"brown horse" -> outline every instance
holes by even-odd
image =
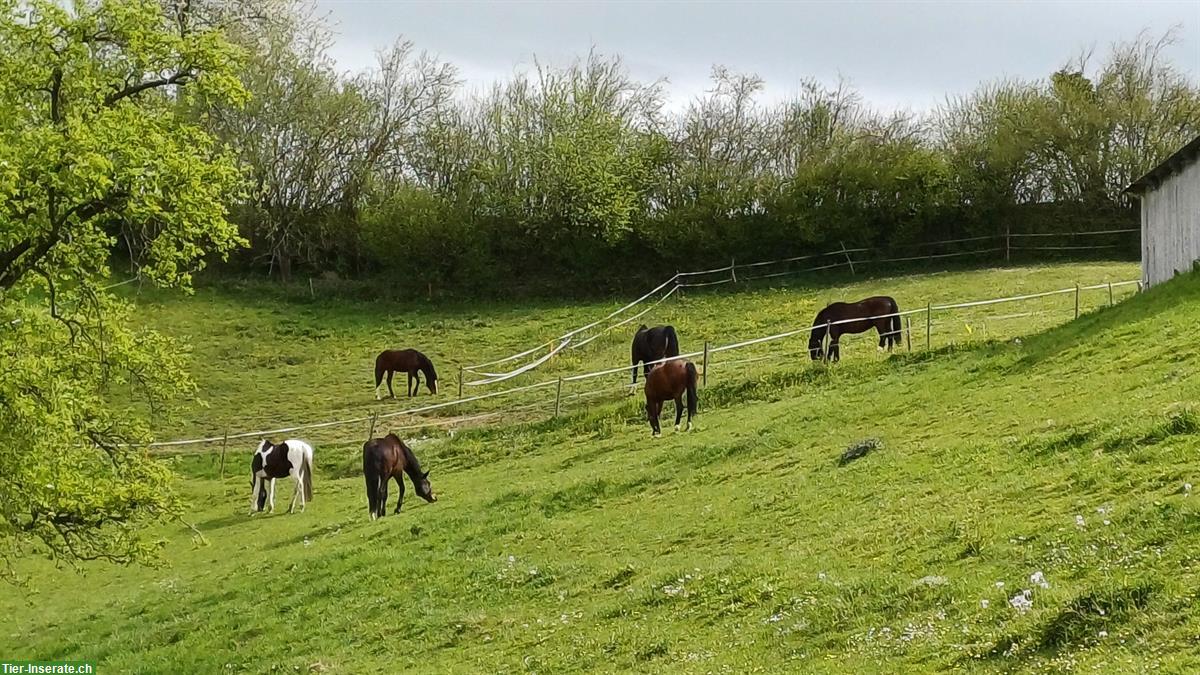
[[[645,379],[646,412],[652,429],[652,435],[656,437],[661,435],[659,420],[664,401],[674,399],[676,413],[675,430],[678,432],[683,411],[683,394],[687,394],[688,431],[692,429],[692,418],[697,412],[697,383],[698,377],[695,365],[690,362],[679,359],[674,359],[664,362],[651,370]]]
[[[385,516],[389,480],[395,479],[399,489],[399,494],[394,513],[400,513],[405,490],[403,474],[407,473],[418,495],[431,503],[437,501],[428,479],[429,471],[422,472],[419,462],[408,446],[392,432],[386,436],[367,441],[363,447],[363,467],[371,519]]]
[[[376,400],[380,398],[378,391],[385,372],[387,376],[387,386],[391,398],[396,398],[392,389],[392,380],[394,372],[405,372],[408,376],[408,397],[414,396],[419,390],[420,382],[420,373],[424,373],[426,377],[426,384],[431,394],[437,394],[437,374],[431,361],[422,353],[413,349],[385,350],[378,355],[375,364],[375,388]]]
[[[886,296],[873,296],[855,303],[834,302],[823,309],[816,316],[810,336],[809,349],[812,360],[828,359],[837,362],[840,358],[839,341],[840,335],[863,333],[874,327],[879,333],[879,347],[890,349],[901,341],[902,331],[898,305],[893,298]],[[827,355],[821,347],[827,331],[830,338]]]

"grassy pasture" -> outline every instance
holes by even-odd
[[[611,396],[573,405],[556,421],[544,413],[417,443],[441,501],[429,506],[409,492],[403,514],[368,522],[355,449],[366,429],[348,429],[318,445],[316,498],[306,514],[248,517],[244,472],[219,480],[210,453],[172,456],[202,539],[184,526],[167,528],[164,568],[57,570],[32,558],[21,565],[31,589],[0,589],[0,612],[13,618],[0,633],[0,652],[27,658],[93,658],[115,672],[506,672],[623,671],[656,672],[1095,672],[1194,672],[1200,665],[1197,603],[1200,509],[1187,486],[1199,483],[1195,323],[1200,319],[1200,278],[1187,277],[1107,308],[1107,293],[1086,296],[1077,322],[1070,295],[937,317],[932,348],[882,357],[870,337],[850,338],[836,367],[807,363],[802,342],[789,344],[796,357],[712,366],[696,432],[651,440],[637,400],[622,398],[616,379]],[[369,304],[323,301],[289,304],[248,293],[202,291],[192,299],[143,298],[144,319],[192,341],[203,393],[211,404],[164,432],[176,437],[234,423],[309,421],[402,404],[371,399],[369,365],[378,344],[442,344],[434,358],[501,356],[603,313],[611,305],[426,308],[388,307],[383,331]],[[823,301],[889,291],[903,307],[1021,293],[1137,276],[1128,263],[973,271],[858,281],[835,288],[758,287],[730,294],[691,293],[648,318],[678,326],[686,348],[774,332],[807,322]],[[552,363],[538,378],[623,362],[625,336]],[[883,446],[844,467],[836,461],[848,444],[877,437]],[[1009,602],[1027,589],[1031,607],[1021,612]],[[764,351],[728,354],[730,360],[769,355]]]

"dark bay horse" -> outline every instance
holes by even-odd
[[[649,329],[644,323],[636,332],[632,342],[631,356],[632,374],[632,383],[636,385],[637,377],[637,364],[642,361],[645,374],[648,378],[652,368],[649,362],[680,355],[677,335],[672,325],[657,326]]]
[[[665,400],[674,399],[676,413],[675,430],[678,432],[683,411],[683,395],[687,395],[688,431],[692,429],[692,417],[697,413],[697,384],[698,376],[696,366],[690,362],[678,359],[674,359],[663,362],[653,369],[646,376],[644,388],[646,399],[646,409],[653,436],[661,436],[659,419]]]
[[[420,373],[424,373],[426,377],[426,384],[431,394],[437,394],[437,374],[431,361],[422,353],[414,349],[386,350],[378,355],[375,364],[375,386],[376,400],[380,398],[378,389],[386,372],[388,389],[391,397],[396,398],[392,389],[392,380],[394,372],[406,372],[408,377],[408,396],[413,396],[418,392],[420,384]]]
[[[385,516],[389,480],[395,479],[399,490],[399,494],[394,513],[400,513],[405,490],[403,475],[407,473],[418,495],[431,503],[437,501],[428,479],[429,471],[422,472],[419,462],[408,446],[393,432],[384,437],[372,439],[363,444],[363,467],[371,519]]]
[[[879,347],[890,349],[901,342],[902,328],[898,305],[893,298],[886,296],[873,296],[855,303],[835,302],[822,309],[816,316],[810,336],[809,349],[812,360],[828,359],[837,362],[840,358],[839,341],[840,335],[863,333],[874,327],[879,333]],[[823,352],[822,344],[827,331],[830,337],[827,355]],[[850,320],[845,323],[836,322]]]

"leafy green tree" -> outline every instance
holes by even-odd
[[[195,391],[184,371],[180,347],[155,332],[131,327],[128,306],[104,289],[118,226],[135,222],[145,234],[141,277],[165,286],[186,287],[208,253],[222,254],[240,243],[235,228],[225,220],[224,199],[237,192],[242,177],[231,159],[179,110],[195,101],[239,101],[245,96],[234,71],[240,52],[228,43],[219,27],[196,19],[184,1],[177,5],[150,0],[81,0],[68,9],[50,0],[0,0],[0,364],[0,536],[5,556],[33,547],[64,561],[100,559],[121,562],[146,559],[155,546],[145,536],[145,526],[178,513],[167,470],[135,445],[148,439],[148,418]]]

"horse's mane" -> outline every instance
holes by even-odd
[[[424,373],[429,380],[436,381],[438,377],[431,360],[422,353],[418,352],[418,366]]]
[[[421,468],[419,461],[408,446],[401,441],[400,445],[405,458],[405,471],[414,481],[418,481],[423,478]]]

